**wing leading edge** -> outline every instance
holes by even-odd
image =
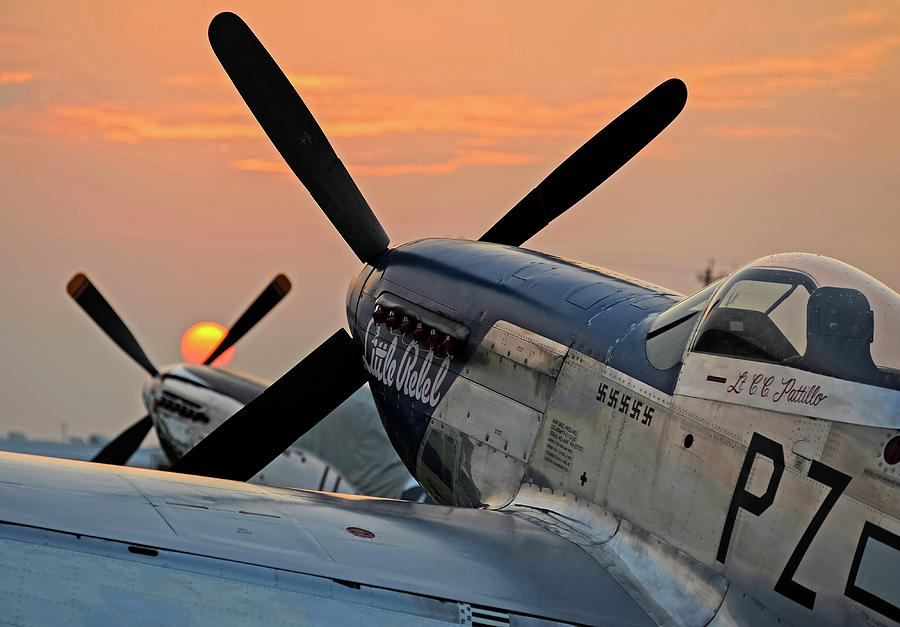
[[[151,579],[172,568],[171,580],[183,579],[193,570],[207,578],[239,581],[252,570],[253,587],[242,590],[243,607],[284,611],[284,599],[272,603],[286,581],[311,582],[324,602],[335,594],[324,590],[337,584],[342,591],[367,589],[366,599],[392,594],[415,595],[420,609],[437,601],[490,611],[587,624],[645,625],[653,623],[601,566],[578,546],[535,525],[506,514],[333,494],[268,488],[229,481],[5,453],[0,455],[0,555],[0,570],[17,568],[16,554],[31,554],[21,548],[61,544],[52,554],[54,579],[77,582],[77,607],[99,610],[115,601],[116,611],[142,611],[140,603],[124,603],[119,595],[155,594]],[[189,615],[199,610],[173,596],[155,595],[159,616]],[[132,566],[118,588],[109,595],[109,564],[122,564],[122,559],[147,567]],[[209,584],[210,598],[192,600],[228,605],[219,591],[234,585],[223,581],[219,587]],[[36,583],[19,593],[27,596],[45,588],[57,596],[66,590]],[[106,594],[84,594],[93,583],[106,589]],[[308,599],[297,606],[298,612],[309,614]],[[43,612],[50,611],[47,603],[31,604]]]

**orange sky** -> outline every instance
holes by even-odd
[[[900,8],[896,3],[807,1],[775,4],[694,2],[549,4],[545,2],[373,3],[112,2],[0,2],[0,188],[3,192],[0,280],[4,289],[3,375],[0,379],[5,406],[0,428],[56,437],[64,420],[72,433],[116,430],[143,415],[138,392],[143,376],[64,294],[65,282],[83,270],[111,300],[158,366],[178,359],[181,334],[193,322],[209,319],[228,325],[279,270],[289,275],[295,289],[239,346],[231,367],[273,379],[344,322],[343,297],[358,262],[305,192],[288,174],[215,60],[205,37],[208,20],[223,7],[240,13],[292,78],[395,243],[426,236],[477,237],[579,145],[658,82],[675,75],[687,82],[687,108],[661,138],[580,204],[528,243],[530,247],[616,269],[686,292],[698,287],[695,276],[711,257],[726,271],[765,254],[793,249],[823,253],[854,264],[897,289],[900,285],[897,248],[900,139]]]

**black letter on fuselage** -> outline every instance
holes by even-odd
[[[878,542],[895,551],[900,551],[900,536],[899,536],[866,520],[855,552],[845,590],[846,596],[871,609],[882,614],[895,622],[900,623],[900,607],[883,598],[856,585],[860,567],[869,539],[873,539]],[[896,598],[890,599],[896,602]]]
[[[782,446],[779,443],[754,432],[736,484],[723,530],[717,554],[716,560],[724,564],[738,510],[743,509],[757,516],[761,514],[773,503],[785,466]],[[765,493],[761,496],[753,495],[745,489],[755,458],[759,454],[773,461],[774,469]]]
[[[794,581],[793,577],[800,563],[816,534],[827,516],[852,478],[837,470],[813,460],[807,476],[830,487],[831,489],[820,506],[790,557],[773,590],[810,609],[813,609],[816,596],[815,592]]]

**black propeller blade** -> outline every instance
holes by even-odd
[[[678,79],[671,79],[661,84],[610,123],[562,163],[479,239],[484,241],[518,246],[522,244],[583,198],[627,162],[663,130],[681,111],[686,103],[687,91],[683,82]]]
[[[83,273],[78,273],[68,282],[67,289],[69,294],[112,340],[126,353],[152,376],[158,375],[158,371],[147,357],[131,332],[102,295]]]
[[[362,262],[371,261],[387,249],[389,239],[345,167],[339,159],[313,116],[282,71],[247,25],[236,14],[225,12],[217,15],[209,26],[209,38],[214,52],[244,100],[277,149],[341,235]]]
[[[292,287],[288,278],[283,274],[279,274],[271,282],[232,326],[220,343],[204,362],[204,365],[209,365],[239,340],[285,297]]]
[[[124,465],[140,445],[153,425],[151,418],[147,415],[123,432],[97,453],[91,461],[93,462],[117,465]]]
[[[338,331],[257,397],[212,432],[171,467],[171,471],[243,481],[250,479],[363,385],[366,379],[359,351],[349,334],[342,329]]]

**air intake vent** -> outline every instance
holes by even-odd
[[[509,613],[484,607],[466,604],[460,604],[461,623],[465,625],[471,625],[475,627],[505,627],[510,625]]]
[[[165,409],[171,412],[193,421],[205,423],[209,423],[209,418],[202,406],[172,393],[164,390],[157,404],[159,408]]]

